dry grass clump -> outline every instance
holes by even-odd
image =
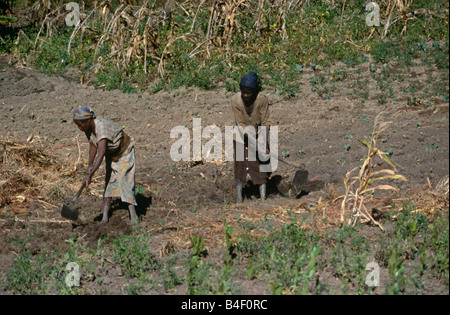
[[[62,197],[68,190],[68,184],[70,177],[74,170],[66,163],[59,161],[53,156],[46,152],[42,145],[38,146],[25,141],[20,141],[0,138],[0,214],[4,213],[21,214],[25,213],[30,207],[33,202],[37,200],[48,201]]]
[[[433,186],[430,181],[428,184],[421,188],[409,198],[415,206],[415,211],[419,212],[427,217],[431,221],[439,214],[444,211],[448,211],[449,207],[449,175],[447,175]]]
[[[26,166],[31,168],[35,170],[46,166],[54,164],[54,159],[50,156],[41,148],[31,145],[27,142],[21,142],[16,140],[4,139],[0,139],[0,164],[6,165],[14,167]]]

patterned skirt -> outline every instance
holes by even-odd
[[[105,188],[104,197],[120,197],[122,201],[137,206],[135,195],[135,155],[134,144],[130,151],[121,157],[116,163],[107,158],[106,163],[106,167]]]

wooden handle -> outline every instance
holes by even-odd
[[[285,160],[281,159],[270,152],[269,154],[271,158],[273,158],[281,162],[282,163],[286,164],[290,166],[297,167],[295,168],[303,169],[304,167],[298,164]]]
[[[269,154],[272,158],[276,159],[281,162],[294,167],[302,169],[304,168],[301,165],[291,162],[279,159],[280,158],[276,157],[271,153]],[[235,119],[235,123],[238,128],[238,130],[242,138],[244,138],[244,135],[242,133],[241,129],[240,129],[238,124],[237,123],[236,116]],[[256,138],[255,141],[254,139],[255,143],[256,143]]]
[[[301,165],[288,161],[277,158],[271,154],[271,157],[275,158],[279,161],[288,165],[298,168],[304,168]]]
[[[75,203],[81,194],[81,193],[85,187],[86,186],[86,182],[85,184],[84,180],[80,188],[77,193],[73,199],[73,203]]]

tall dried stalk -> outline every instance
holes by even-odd
[[[236,27],[236,17],[239,12],[238,10],[241,5],[247,1],[245,0],[224,0],[222,1],[215,1],[211,9],[211,13],[210,17],[206,36],[208,40],[215,40],[217,45],[220,47],[227,46],[229,45],[232,38],[234,28]],[[219,31],[221,32],[219,37]]]
[[[84,2],[80,2],[80,23],[76,25],[68,42],[66,50],[69,55],[73,54],[73,43],[77,37],[87,33],[94,42],[93,64],[91,71],[96,72],[107,65],[115,65],[120,69],[128,70],[139,66],[144,74],[152,67],[163,78],[167,78],[166,63],[176,49],[174,47],[179,40],[188,41],[193,44],[187,56],[203,61],[205,66],[211,58],[213,52],[233,58],[241,56],[245,56],[238,47],[234,52],[232,48],[236,38],[244,38],[242,45],[252,48],[252,41],[257,37],[266,36],[269,41],[275,34],[284,40],[289,40],[289,22],[294,16],[301,18],[304,7],[310,4],[310,0],[217,0],[183,1],[166,0],[150,1],[123,0],[115,10],[111,0],[94,1],[88,12],[84,12],[85,7]],[[51,42],[52,30],[64,24],[64,18],[67,14],[65,3],[59,7],[55,7],[56,1],[46,0],[35,0],[35,4],[29,9],[30,15],[38,17],[41,26],[33,44],[34,50],[38,50],[40,45]],[[387,15],[382,17],[386,22],[383,37],[387,34],[389,27],[399,21],[403,22],[405,32],[408,21],[418,14],[425,14],[425,11],[417,10],[408,13],[412,0],[380,0],[380,4]],[[183,31],[172,17],[174,11],[192,24]],[[254,21],[253,27],[241,27],[240,21],[246,18]],[[206,30],[198,21],[200,17],[208,19]],[[19,49],[16,49],[15,59],[25,65],[20,56]],[[17,38],[17,47],[24,37],[22,33]],[[347,6],[349,2],[343,2],[342,15]],[[325,0],[330,5],[336,5],[334,0]]]
[[[97,43],[94,55],[96,61],[100,50],[106,43],[110,48],[110,52],[107,57],[107,59],[113,58],[118,66],[126,69],[133,61],[138,60],[140,64],[143,64],[143,72],[147,74],[148,61],[151,59],[160,62],[161,58],[156,52],[160,45],[156,36],[158,32],[155,28],[159,23],[163,23],[167,18],[167,13],[166,9],[156,8],[149,8],[149,1],[145,1],[141,6],[137,8],[131,5],[121,4],[114,12],[110,12],[111,7],[109,3],[105,3],[99,7],[99,13],[103,20],[103,29],[100,37]],[[99,63],[103,62],[104,58],[100,58]]]
[[[397,188],[388,184],[379,184],[375,186],[373,184],[383,180],[398,180],[407,181],[404,176],[397,174],[397,170],[393,163],[388,159],[388,154],[377,147],[377,142],[381,133],[385,131],[390,123],[386,122],[379,122],[380,114],[375,119],[373,131],[371,135],[370,142],[364,141],[362,142],[368,149],[367,157],[364,162],[359,171],[358,176],[350,177],[359,168],[355,168],[347,173],[344,182],[346,190],[341,206],[341,222],[343,225],[345,218],[346,210],[350,204],[351,212],[347,223],[353,225],[361,218],[376,225],[384,230],[382,226],[379,222],[375,221],[363,203],[367,198],[372,197],[376,190],[390,190],[397,191]],[[378,170],[375,169],[382,164],[375,161],[377,157],[382,160],[379,162],[385,162],[391,167]]]
[[[412,0],[383,0],[383,5],[386,7],[385,12],[388,12],[386,17],[386,21],[382,35],[382,39],[386,37],[389,29],[391,26],[399,21],[402,21],[404,25],[401,34],[402,36],[406,32],[407,28],[407,24],[409,20],[414,19],[416,15],[426,14],[426,10],[422,9],[417,10],[407,13],[412,3]],[[395,14],[398,15],[394,18]]]

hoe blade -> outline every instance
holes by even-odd
[[[78,219],[78,209],[71,207],[67,205],[63,205],[61,212],[61,216],[67,219],[75,221]]]
[[[305,186],[307,185],[309,172],[306,170],[299,170],[295,172],[294,178],[292,184],[295,186]]]

